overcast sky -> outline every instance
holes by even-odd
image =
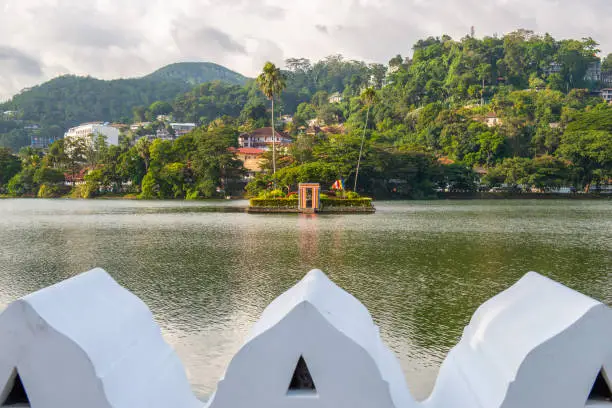
[[[449,34],[454,38],[463,37],[474,25],[477,37],[525,28],[540,32],[549,32],[556,37],[592,37],[600,42],[602,51],[612,51],[612,0],[0,0],[0,100],[4,100],[21,89],[62,74],[90,75],[106,79],[143,75],[169,63],[181,61],[213,61],[252,77],[267,59],[279,64],[288,57],[307,57],[315,60],[331,54],[341,53],[348,57],[385,63],[397,53],[408,55],[415,40],[431,35]]]

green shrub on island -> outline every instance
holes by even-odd
[[[365,198],[341,199],[335,199],[331,198],[321,199],[321,203],[324,208],[341,207],[372,207],[372,198]]]
[[[349,191],[348,191],[345,196],[345,198],[351,200],[355,199],[360,198],[360,196],[357,192]]]
[[[250,201],[250,207],[273,208],[297,208],[298,204],[298,196],[286,198],[285,197],[277,198],[252,198]]]
[[[259,193],[257,198],[266,199],[282,198],[285,197],[285,193],[280,189],[273,189],[275,190],[267,191],[262,191]]]

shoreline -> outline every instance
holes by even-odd
[[[473,193],[438,193],[433,196],[421,198],[404,198],[382,197],[372,201],[425,201],[448,200],[488,200],[497,199],[520,200],[528,199],[535,200],[565,199],[568,200],[589,200],[612,199],[612,194],[608,193],[603,194],[593,193],[576,193],[572,194],[554,193],[504,193],[477,192]],[[188,200],[184,198],[174,198],[142,199],[133,194],[119,195],[105,195],[89,198],[77,198],[69,196],[41,198],[34,196],[12,196],[0,194],[0,199],[38,199],[67,200],[120,200],[143,201],[189,201],[196,202],[200,201],[204,202],[209,201],[228,201],[249,200],[249,197],[213,198],[201,198]]]

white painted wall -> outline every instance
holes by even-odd
[[[335,285],[320,270],[313,270],[299,283],[270,304],[252,330],[246,342],[232,360],[208,406],[212,408],[264,408],[320,407],[337,408],[341,407],[364,408],[411,407],[415,404],[405,384],[405,380],[398,361],[382,342],[378,330],[365,307],[355,298]],[[287,395],[293,373],[300,356],[305,360],[316,386],[316,395]]]
[[[273,301],[264,311],[242,347],[233,358],[206,408],[489,408],[555,408],[612,407],[612,401],[586,401],[597,375],[602,368],[608,380],[612,380],[612,310],[605,305],[535,273],[529,273],[513,286],[486,302],[476,311],[458,344],[451,350],[443,364],[431,396],[422,403],[415,402],[407,388],[397,359],[381,340],[378,329],[367,310],[358,300],[334,284],[320,270],[312,270],[303,280]],[[7,394],[11,378],[18,369],[33,408],[204,408],[191,392],[182,366],[172,349],[164,342],[149,310],[138,298],[120,286],[104,271],[97,269],[34,293],[12,303],[0,316],[0,403]],[[317,391],[287,392],[299,357],[304,357]]]
[[[93,124],[84,124],[70,129],[65,133],[64,138],[88,138],[92,135],[104,135],[106,138],[106,144],[111,145],[119,146],[119,137],[120,131],[116,128],[108,125],[95,123]]]
[[[202,405],[193,394],[180,361],[169,345],[164,342],[159,329],[146,305],[135,296],[119,285],[104,270],[96,269],[34,293],[12,303],[0,316],[0,398],[10,391],[5,385],[16,368],[20,375],[32,406],[36,408],[145,408],[196,408]]]
[[[584,407],[595,378],[601,368],[612,375],[612,310],[605,305],[538,274],[531,272],[505,291],[494,297],[479,307],[466,328],[460,341],[450,352],[442,366],[432,395],[423,405],[427,407],[495,408],[499,407],[516,408],[577,408]]]

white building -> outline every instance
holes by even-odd
[[[600,61],[596,61],[595,62],[591,62],[588,66],[584,77],[585,81],[597,82],[601,80],[601,63]]]
[[[343,101],[343,97],[341,93],[337,92],[335,92],[329,96],[328,101],[331,104],[337,103],[341,103]]]
[[[397,359],[381,340],[378,327],[374,323],[368,311],[357,299],[334,284],[320,270],[313,270],[295,286],[277,298],[268,306],[252,329],[244,345],[232,359],[214,395],[209,402],[208,408],[300,408],[304,407],[399,408],[411,408],[417,406],[406,386],[402,370]]]
[[[11,406],[45,408],[200,408],[203,404],[193,395],[180,360],[168,344],[164,342],[160,330],[147,306],[138,298],[119,285],[103,270],[95,269],[29,295],[12,303],[0,316],[0,407]]]
[[[134,124],[130,125],[130,130],[132,131],[136,131],[142,128],[144,128],[150,125],[150,122],[138,122],[136,123],[132,123]]]
[[[449,353],[442,365],[432,394],[423,404],[425,408],[520,408],[527,407],[560,408],[611,407],[610,381],[612,377],[612,310],[603,304],[536,273],[530,272],[508,289],[484,303],[474,314],[460,341]]]
[[[76,138],[89,139],[92,134],[95,138],[98,135],[102,135],[106,137],[106,143],[109,145],[119,145],[119,129],[106,123],[98,122],[84,124],[71,128],[64,134],[64,138]]]
[[[176,138],[186,134],[190,132],[196,128],[196,124],[194,123],[171,123],[170,125],[173,130],[174,130]]]
[[[609,103],[612,102],[612,88],[605,88],[601,90],[601,96],[605,101]]]

